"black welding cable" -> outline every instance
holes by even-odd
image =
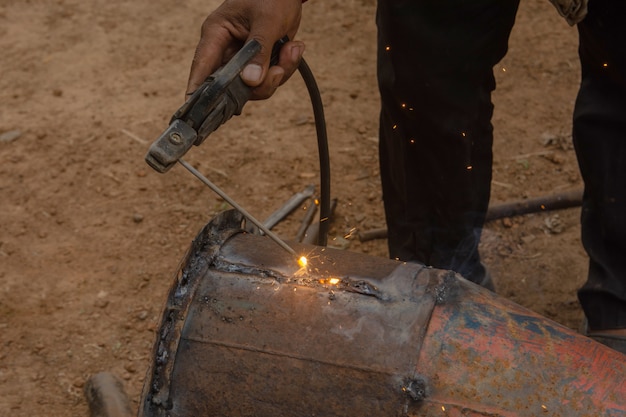
[[[322,100],[319,89],[312,72],[307,63],[302,59],[299,65],[298,69],[308,90],[313,109],[318,145],[320,172],[320,219],[318,241],[318,246],[326,246],[329,227],[329,222],[331,214],[330,177],[330,164],[327,133]]]

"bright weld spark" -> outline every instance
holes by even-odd
[[[415,142],[415,139],[410,139],[409,143],[410,142],[412,144],[416,143]]]
[[[301,256],[298,260],[298,263],[301,268],[305,268],[307,266],[308,262],[307,258],[305,256]]]
[[[604,68],[608,67],[608,63],[604,63],[603,66]]]
[[[466,133],[464,132],[463,132],[460,134],[464,137],[466,137]]]
[[[474,167],[470,165],[465,168],[468,170],[472,170],[473,168]]]
[[[391,49],[391,47],[390,46],[386,46],[385,49],[386,51],[390,51]]]
[[[336,278],[331,278],[328,280],[329,284],[333,285],[337,285],[340,281],[340,279]]]
[[[506,72],[507,70],[504,66],[502,69],[503,72]]]

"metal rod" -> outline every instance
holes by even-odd
[[[302,242],[306,232],[311,224],[316,213],[317,213],[318,203],[315,201],[319,200],[316,198],[312,198],[308,207],[307,207],[305,215],[297,232],[295,240],[297,242]]]
[[[298,207],[302,204],[303,201],[312,196],[315,190],[315,185],[309,185],[301,192],[295,194],[281,207],[273,213],[265,220],[264,225],[270,230]]]
[[[574,190],[562,192],[552,195],[538,197],[530,199],[496,204],[489,206],[485,221],[487,222],[503,218],[539,212],[544,212],[582,206],[583,189]],[[360,242],[365,242],[370,240],[387,238],[387,228],[379,228],[366,231],[359,232],[358,236]]]
[[[297,258],[298,256],[294,250],[275,234],[267,228],[242,207],[233,200],[225,193],[197,170],[181,158],[179,158],[178,162],[201,181],[233,207],[240,212],[243,216],[254,224],[276,243],[288,252]]]

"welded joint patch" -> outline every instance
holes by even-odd
[[[452,271],[441,270],[437,272],[435,277],[431,279],[428,290],[434,297],[436,305],[441,305],[451,301],[458,297],[460,290],[460,283],[456,274]]]
[[[407,395],[410,399],[417,402],[422,401],[428,396],[428,385],[425,378],[419,375],[415,377],[406,381],[406,382],[402,389]]]

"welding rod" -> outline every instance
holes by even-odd
[[[261,222],[256,219],[242,207],[233,200],[219,188],[203,175],[188,163],[179,157],[178,162],[201,181],[233,207],[237,210],[247,219],[255,225],[276,243],[288,252],[296,257],[297,257],[296,252],[275,234],[266,227]]]

